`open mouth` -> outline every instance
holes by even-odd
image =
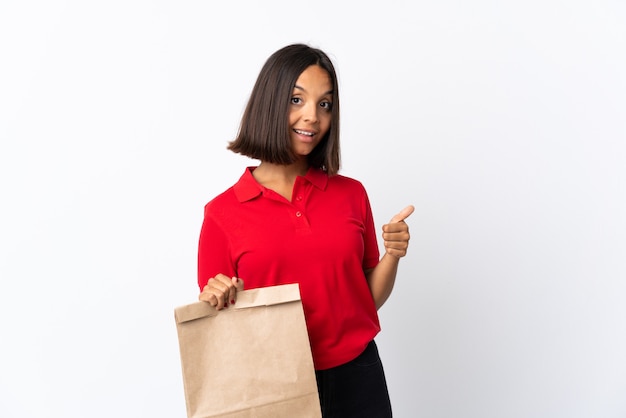
[[[310,137],[312,137],[316,134],[313,132],[300,130],[298,129],[294,129],[294,133],[295,132],[298,134]]]

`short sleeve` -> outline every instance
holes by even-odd
[[[363,188],[364,198],[364,214],[365,218],[364,227],[364,248],[363,269],[369,269],[373,268],[378,264],[380,256],[377,239],[374,220],[370,203],[367,193]]]
[[[198,253],[198,284],[201,292],[209,279],[221,273],[230,277],[236,276],[236,270],[232,261],[229,241],[224,231],[211,215],[207,207],[205,212],[199,238]]]

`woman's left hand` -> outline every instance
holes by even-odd
[[[409,228],[404,220],[412,214],[415,206],[409,205],[393,217],[388,224],[383,225],[383,233],[382,237],[384,241],[384,245],[386,253],[397,258],[400,258],[406,255],[410,237]]]

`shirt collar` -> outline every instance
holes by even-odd
[[[265,188],[256,181],[251,172],[257,167],[247,167],[238,181],[234,186],[234,191],[237,198],[241,203],[251,200],[262,194]],[[322,170],[310,167],[306,174],[303,178],[314,186],[321,190],[325,190],[328,180],[328,174]]]
[[[321,190],[325,190],[328,182],[328,176],[326,172],[322,170],[311,167],[309,169],[304,177],[305,180],[307,180],[316,187]]]

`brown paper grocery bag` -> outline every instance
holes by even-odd
[[[237,293],[237,303],[219,311],[203,301],[175,308],[175,315],[181,358],[184,389],[188,418],[226,417],[231,418],[321,418],[319,400],[311,352],[298,285],[291,284],[241,291]]]

